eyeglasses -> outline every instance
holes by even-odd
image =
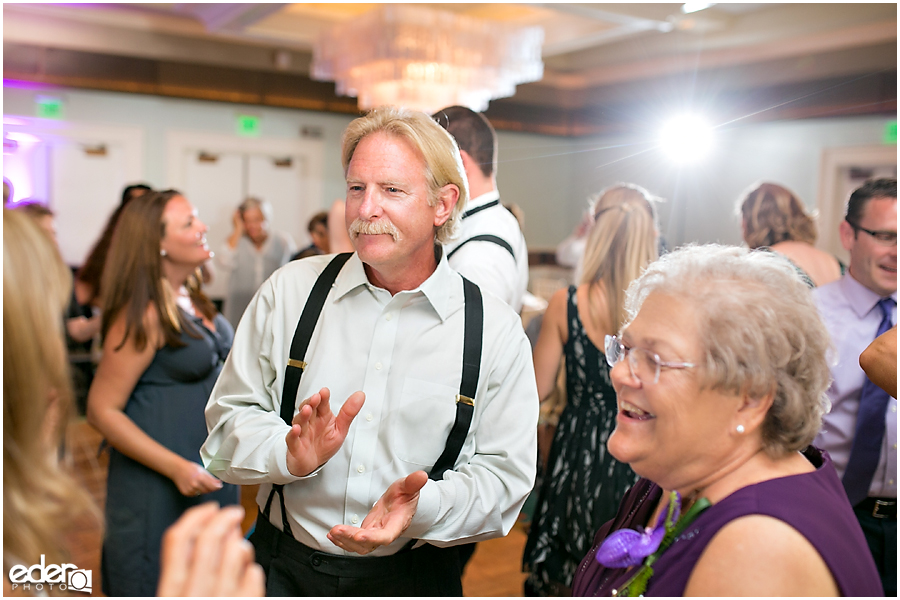
[[[682,362],[663,362],[658,355],[642,348],[631,348],[624,346],[617,336],[606,335],[605,340],[605,355],[609,366],[613,367],[627,357],[630,373],[633,378],[643,383],[658,383],[661,368],[681,369],[697,367],[696,363]]]
[[[883,230],[877,231],[870,230],[859,226],[848,219],[845,219],[855,231],[862,231],[873,237],[879,244],[887,246],[897,246],[897,231],[887,231]]]

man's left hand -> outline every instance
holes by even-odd
[[[365,555],[379,547],[393,542],[408,528],[416,512],[419,496],[419,492],[428,480],[427,474],[423,471],[417,471],[394,482],[376,503],[364,519],[360,528],[337,524],[327,535],[328,539],[337,546],[347,551]]]

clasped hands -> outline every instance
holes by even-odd
[[[297,477],[307,476],[326,462],[339,450],[347,435],[350,425],[361,409],[366,395],[360,391],[353,393],[343,405],[336,416],[330,409],[330,391],[325,387],[304,401],[292,422],[292,428],[286,437],[288,470]],[[368,554],[380,546],[392,543],[408,528],[416,511],[420,491],[428,479],[425,471],[417,471],[392,483],[366,516],[359,528],[337,524],[327,535],[329,540],[341,549],[360,554]]]

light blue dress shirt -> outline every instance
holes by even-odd
[[[831,336],[832,352],[829,356],[833,381],[828,391],[832,404],[831,411],[824,417],[822,429],[813,444],[829,452],[839,476],[843,477],[849,458],[855,431],[860,397],[866,376],[859,364],[859,356],[874,339],[882,319],[882,311],[876,306],[881,297],[855,280],[848,272],[840,280],[815,289],[813,293],[821,315]],[[869,497],[897,497],[897,398],[890,398],[885,416],[885,431],[879,463],[869,490]],[[892,318],[892,324],[896,324],[896,306]],[[896,292],[890,296],[896,301]]]

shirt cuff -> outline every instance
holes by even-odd
[[[276,484],[286,484],[313,477],[318,474],[322,467],[320,467],[306,476],[300,477],[294,475],[289,471],[286,463],[287,451],[287,444],[285,439],[278,439],[275,444],[269,462],[268,471],[271,477],[271,483]]]
[[[434,525],[440,511],[441,499],[438,483],[429,479],[419,493],[419,498],[415,515],[413,517],[410,525],[402,535],[409,538],[419,538],[425,535],[428,530]]]

